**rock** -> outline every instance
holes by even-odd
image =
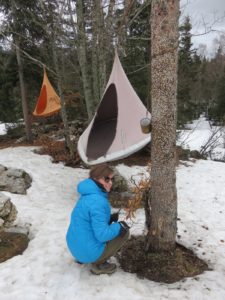
[[[181,146],[178,146],[176,147],[177,151],[177,155],[179,160],[187,161],[191,158],[198,159],[205,159],[207,158],[198,151],[196,150],[183,149]]]
[[[181,146],[177,146],[177,148],[176,146],[177,156],[179,160],[188,161],[190,157],[190,150],[188,149],[183,149]]]
[[[17,214],[17,210],[14,204],[11,203],[11,210],[9,214],[8,214],[4,220],[5,220],[4,226],[6,227],[10,227],[15,220],[16,220]]]
[[[11,203],[10,198],[2,193],[0,193],[0,217],[4,217],[10,213],[11,205]]]
[[[29,240],[27,236],[27,235],[21,233],[9,232],[0,232],[0,263],[5,261],[17,255],[21,255],[28,246]]]
[[[0,166],[0,190],[5,191],[6,191],[17,194],[26,194],[26,190],[31,186],[32,179],[28,173],[21,169],[7,168],[1,165]]]
[[[127,201],[133,197],[131,189],[127,182],[127,181],[116,169],[114,172],[114,179],[112,188],[110,193],[109,194],[109,199],[112,206],[113,207],[126,207],[127,203]]]
[[[125,192],[130,191],[130,189],[125,178],[116,170],[114,172],[114,179],[112,189],[111,191],[114,192]]]
[[[0,174],[7,169],[6,168],[6,167],[0,164]]]
[[[24,142],[28,139],[27,138],[26,136],[23,136],[19,138],[15,141],[16,144]]]
[[[113,192],[113,191],[109,193],[109,200],[111,204],[112,207],[117,208],[123,208],[127,207],[128,200],[134,199],[134,194],[128,191],[129,192]]]
[[[3,230],[3,228],[11,226],[15,220],[17,216],[17,210],[15,206],[11,201],[9,197],[0,192],[0,230]]]
[[[200,153],[200,152],[196,150],[192,150],[191,152],[190,150],[190,157],[196,159],[206,159],[206,157]]]
[[[32,225],[28,226],[26,223],[25,226],[21,227],[23,226],[17,226],[19,225],[12,226],[8,228],[4,228],[4,232],[11,232],[18,233],[22,233],[28,236],[29,236],[30,230],[30,226]]]

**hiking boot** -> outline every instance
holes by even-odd
[[[104,262],[106,263],[99,264],[95,264],[93,263],[91,267],[91,272],[96,275],[105,274],[111,274],[115,272],[116,270],[116,265],[112,263]]]

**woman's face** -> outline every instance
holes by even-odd
[[[109,174],[108,176],[100,178],[99,180],[98,178],[98,182],[101,183],[107,192],[111,192],[110,191],[112,187],[113,181],[113,174]]]

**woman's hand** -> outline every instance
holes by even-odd
[[[112,215],[111,213],[109,224],[114,223],[112,222],[117,222],[119,218],[119,213],[113,213]]]
[[[123,237],[124,237],[129,230],[130,228],[128,224],[124,221],[120,221],[119,224],[121,225],[120,236]]]

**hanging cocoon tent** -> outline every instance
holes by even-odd
[[[134,153],[142,148],[148,143],[150,142],[151,137],[150,133],[144,134],[141,129],[140,120],[145,116],[149,118],[151,117],[150,113],[148,112],[132,87],[123,69],[117,54],[116,52],[111,74],[101,101],[92,120],[86,129],[80,137],[78,141],[78,151],[81,158],[85,163],[91,165],[114,160],[126,157]]]
[[[48,79],[46,71],[44,69],[44,74],[43,81],[40,94],[34,111],[33,114],[35,116],[45,117],[50,116],[57,113],[61,108],[60,99],[58,95],[56,93],[54,89]]]

